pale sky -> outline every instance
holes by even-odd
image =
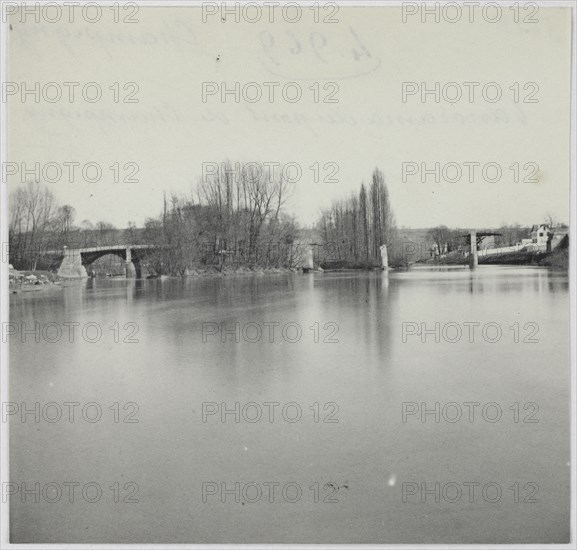
[[[18,14],[11,19],[8,81],[33,88],[35,82],[79,82],[76,102],[69,103],[67,93],[56,104],[16,94],[8,100],[9,161],[32,168],[34,163],[95,162],[104,167],[100,182],[87,183],[80,174],[72,184],[64,173],[59,182],[49,184],[61,202],[73,205],[77,212],[77,220],[107,221],[121,227],[160,213],[163,192],[187,193],[202,173],[202,163],[232,160],[300,164],[303,174],[287,207],[304,225],[315,221],[320,209],[369,182],[375,166],[384,171],[398,225],[421,227],[438,225],[491,227],[506,223],[538,224],[548,212],[561,221],[569,222],[570,158],[570,10],[540,8],[537,24],[515,24],[506,9],[500,22],[421,23],[416,17],[403,24],[400,8],[340,8],[337,23],[313,23],[313,13],[304,9],[300,23],[291,24],[276,16],[274,23],[235,22],[233,17],[210,16],[204,24],[200,8],[139,8],[136,24],[113,23],[113,14],[105,10],[99,23],[90,24],[77,17],[75,23],[20,22]],[[484,182],[480,172],[472,184],[464,171],[460,182],[421,183],[417,175],[402,182],[402,162],[445,163],[498,163],[503,172],[500,183]],[[421,102],[419,94],[401,102],[402,82],[454,83],[479,82],[474,102]],[[235,102],[231,94],[223,104],[219,93],[202,101],[202,82],[243,86],[249,82],[263,83],[276,81],[275,102]],[[137,163],[136,183],[114,182],[112,164]],[[314,182],[312,164],[329,165],[338,167],[337,182]],[[121,98],[135,88],[122,86],[130,81],[138,85],[137,103],[115,103],[110,85],[119,82]],[[479,89],[488,82],[497,82],[504,96],[496,103],[484,102]],[[80,91],[87,82],[96,82],[102,88],[103,98],[94,104],[83,100]],[[511,86],[519,82],[521,99],[536,88],[528,82],[538,83],[537,103],[514,103]],[[296,103],[285,102],[280,91],[290,81],[301,86],[302,98]],[[510,166],[518,162],[522,179],[538,164],[537,183],[515,181]],[[318,86],[321,99],[336,88],[337,103],[314,102],[311,87]],[[20,172],[9,178],[9,190],[21,181]],[[131,174],[121,169],[121,178]]]

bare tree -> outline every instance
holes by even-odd
[[[448,227],[444,225],[440,225],[431,229],[427,232],[427,238],[434,243],[435,248],[438,255],[442,255],[449,251],[451,246],[451,242],[453,235],[451,231]]]
[[[323,260],[349,263],[378,264],[380,256],[380,245],[392,243],[395,227],[394,218],[386,184],[382,173],[379,169],[375,169],[372,176],[372,181],[368,193],[363,182],[358,195],[353,195],[346,200],[334,201],[330,209],[321,211],[321,216],[317,226],[322,236],[324,244]]]
[[[364,254],[364,259],[368,264],[369,258],[369,220],[368,215],[367,196],[365,186],[362,182],[359,196],[359,200],[360,218],[362,237],[362,243]]]
[[[47,240],[54,225],[57,209],[55,197],[49,189],[38,182],[29,182],[23,187],[18,189],[11,194],[10,201],[10,219],[9,236],[10,246],[18,260],[30,269],[36,269],[38,261],[45,251]]]

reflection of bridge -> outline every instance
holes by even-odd
[[[102,257],[110,254],[115,255],[123,259],[125,263],[126,276],[131,277],[141,278],[141,260],[158,248],[154,245],[106,245],[94,247],[71,249],[66,248],[62,251],[47,251],[47,254],[54,254],[62,257],[62,262],[58,271],[59,276],[70,278],[83,278],[88,277],[86,267]]]

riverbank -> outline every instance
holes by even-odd
[[[365,271],[382,270],[382,265],[377,263],[361,262],[354,262],[342,260],[337,261],[326,261],[320,263],[320,268],[324,271],[330,272],[333,271]],[[388,268],[393,269],[406,268],[410,264],[394,259],[389,262]]]
[[[528,265],[552,267],[568,270],[569,264],[569,253],[568,249],[564,250],[557,249],[551,253],[541,252],[531,252],[513,253],[491,256],[487,256],[479,259],[480,265]]]
[[[298,268],[268,267],[250,267],[244,266],[232,267],[226,266],[221,269],[214,266],[208,266],[198,267],[198,266],[186,270],[184,277],[198,278],[207,277],[221,277],[241,275],[252,274],[270,274],[293,273],[297,273],[303,271]]]
[[[551,252],[543,252],[527,250],[522,250],[503,254],[483,255],[479,255],[479,265],[525,265],[551,267],[568,270],[569,266],[569,252],[568,239],[567,237]],[[424,263],[430,265],[468,265],[468,257],[464,257],[461,253],[454,252],[440,258],[426,260]]]
[[[62,288],[60,279],[57,274],[47,271],[40,270],[26,271],[19,271],[11,270],[9,280],[9,292],[13,294],[35,292],[43,292],[51,290],[58,290]]]

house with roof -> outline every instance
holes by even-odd
[[[546,246],[548,242],[554,233],[551,227],[547,224],[540,224],[538,225],[534,225],[532,226],[530,235],[532,243],[541,246]]]
[[[561,224],[553,227],[548,224],[541,224],[537,225],[533,225],[531,229],[530,239],[523,239],[522,243],[525,244],[526,241],[530,241],[529,245],[532,245],[538,249],[550,251],[556,248],[567,234],[569,230],[567,226]]]

